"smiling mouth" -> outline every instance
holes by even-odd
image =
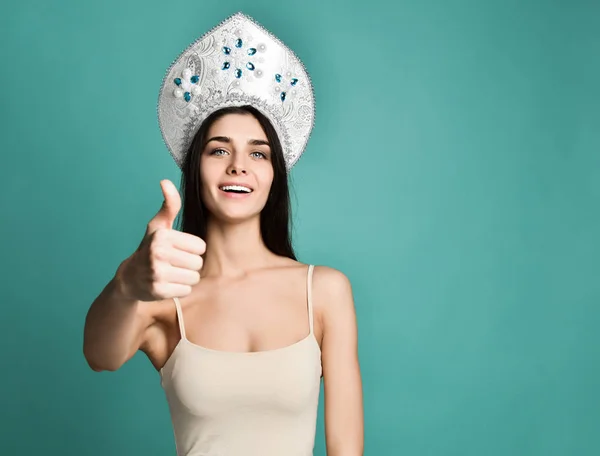
[[[226,193],[243,195],[244,194],[249,194],[253,192],[253,191],[254,190],[249,187],[241,185],[223,185],[218,187],[220,190]]]

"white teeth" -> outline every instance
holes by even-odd
[[[225,191],[229,190],[233,190],[242,191],[248,193],[250,193],[252,190],[249,188],[243,186],[235,185],[227,185],[225,186],[221,186],[220,189]]]

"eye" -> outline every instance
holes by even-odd
[[[228,153],[223,149],[215,149],[209,153],[211,154],[209,155],[222,155],[217,152],[221,152]]]
[[[259,154],[259,156],[265,159],[267,158],[266,154],[262,152],[256,151],[251,153],[254,154]]]

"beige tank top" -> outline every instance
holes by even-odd
[[[231,352],[210,349],[191,343],[186,337],[180,301],[174,297],[181,339],[160,372],[161,383],[166,395],[172,420],[177,456],[313,456],[321,372],[321,352],[313,330],[312,285],[313,265],[309,265],[307,277],[307,306],[310,331],[307,337],[291,345],[273,350],[254,352]]]

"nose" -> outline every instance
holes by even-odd
[[[234,176],[245,175],[247,174],[246,163],[245,165],[243,154],[234,153],[230,162],[227,168],[227,174],[234,175]]]
[[[241,164],[235,163],[233,163],[228,166],[227,170],[227,174],[238,176],[241,175],[245,175],[247,174],[247,170]]]

